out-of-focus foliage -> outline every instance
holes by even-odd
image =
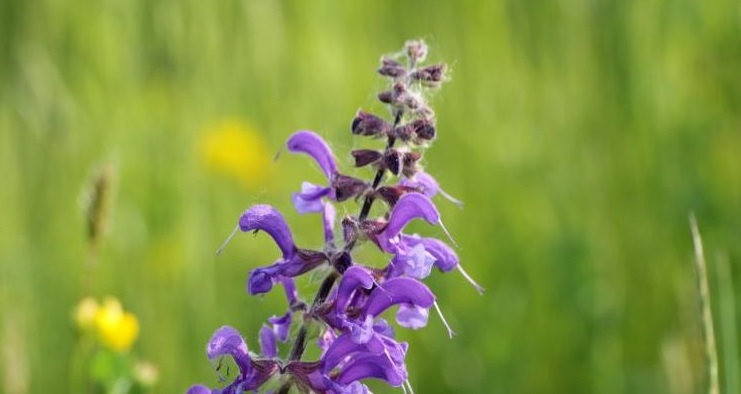
[[[433,275],[429,283],[458,335],[451,341],[434,318],[427,330],[400,333],[415,345],[407,360],[416,392],[507,393],[695,393],[704,388],[703,355],[688,218],[695,211],[706,243],[721,362],[721,383],[727,393],[739,392],[737,312],[741,287],[741,5],[736,1],[418,1],[127,1],[3,0],[0,9],[0,392],[11,393],[70,391],[75,334],[68,315],[86,292],[87,223],[79,201],[93,170],[110,161],[117,172],[91,294],[115,294],[140,320],[137,352],[160,368],[159,393],[183,392],[192,382],[216,383],[203,348],[214,330],[225,323],[237,327],[255,348],[260,324],[284,302],[278,293],[260,299],[247,296],[243,287],[248,269],[273,262],[278,252],[264,236],[239,235],[218,260],[213,255],[245,207],[262,201],[277,205],[294,228],[298,245],[310,247],[321,243],[320,218],[294,214],[288,197],[307,176],[321,180],[319,171],[290,154],[271,161],[290,132],[311,128],[331,140],[344,168],[350,168],[349,150],[367,143],[352,139],[348,125],[357,109],[379,110],[374,97],[383,84],[374,73],[380,54],[398,49],[407,38],[424,37],[432,47],[431,58],[451,63],[452,77],[433,100],[438,117],[438,140],[422,162],[448,192],[466,202],[464,210],[438,200],[444,221],[457,240],[462,264],[488,289],[482,298],[457,275]],[[441,235],[436,229],[418,225],[419,233]],[[352,201],[339,211],[360,209]],[[717,268],[727,265],[726,276],[719,278]],[[353,174],[370,178],[370,170]]]

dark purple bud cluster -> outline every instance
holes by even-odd
[[[396,341],[393,327],[381,315],[396,306],[396,322],[403,327],[417,329],[426,326],[430,309],[434,308],[452,337],[452,331],[445,320],[432,292],[422,281],[436,268],[442,272],[458,270],[480,293],[483,289],[463,270],[453,249],[438,239],[403,233],[407,224],[417,218],[438,226],[450,237],[431,198],[438,193],[457,204],[419,164],[423,150],[436,136],[434,113],[425,102],[425,89],[438,86],[444,79],[445,65],[418,66],[427,56],[427,46],[420,40],[407,41],[402,57],[383,57],[378,73],[392,79],[390,90],[379,95],[380,100],[389,105],[392,121],[360,110],[351,124],[352,134],[387,139],[384,150],[360,149],[351,152],[356,167],[372,166],[377,172],[370,183],[339,172],[334,154],[322,138],[312,131],[298,131],[287,140],[289,152],[305,154],[312,157],[326,177],[326,185],[316,185],[306,182],[290,197],[298,213],[321,213],[325,243],[321,249],[298,248],[283,215],[270,205],[254,205],[246,210],[219,253],[238,231],[268,233],[282,253],[273,264],[251,269],[246,289],[252,296],[267,293],[277,285],[283,288],[288,301],[285,314],[270,317],[259,333],[260,354],[249,352],[245,341],[235,329],[225,326],[216,331],[207,347],[207,355],[212,361],[230,355],[239,369],[238,375],[225,387],[213,390],[200,385],[190,387],[189,393],[238,393],[261,390],[285,394],[295,387],[301,392],[333,394],[356,394],[371,393],[361,381],[373,378],[382,380],[395,387],[411,387],[406,366],[408,343]],[[300,300],[294,278],[325,266],[325,277],[310,304]],[[389,256],[379,265],[363,265],[353,257],[354,248],[361,242],[370,242]],[[359,214],[341,218],[342,244],[335,242],[336,204],[353,198],[363,200]],[[319,360],[302,360],[311,332],[320,331],[316,344],[322,351]],[[373,203],[378,198],[389,208],[378,217],[369,217]],[[281,358],[277,342],[291,342],[290,352]],[[388,175],[398,177],[394,183],[381,184]]]

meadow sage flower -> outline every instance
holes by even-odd
[[[398,326],[417,330],[427,325],[430,310],[434,308],[452,337],[453,332],[443,315],[432,290],[422,282],[436,269],[442,272],[457,270],[479,291],[484,291],[462,268],[458,256],[446,242],[430,237],[403,232],[410,222],[420,219],[442,230],[451,243],[455,245],[431,198],[440,193],[458,205],[420,165],[424,150],[437,136],[434,112],[426,103],[426,90],[438,87],[445,79],[446,65],[421,65],[427,54],[427,46],[420,40],[410,40],[401,55],[384,57],[377,72],[391,80],[389,89],[378,95],[379,100],[389,106],[391,120],[360,110],[350,124],[351,134],[386,140],[384,150],[357,149],[350,152],[356,167],[371,167],[376,175],[368,182],[346,175],[339,171],[336,158],[326,141],[314,132],[303,129],[290,136],[286,144],[288,152],[309,155],[316,163],[327,181],[320,185],[304,182],[299,192],[293,193],[291,200],[298,213],[321,213],[324,245],[313,249],[298,248],[283,215],[270,205],[261,204],[250,207],[239,217],[238,224],[217,253],[239,232],[266,232],[280,249],[280,256],[271,264],[253,268],[248,275],[247,290],[252,295],[268,293],[277,283],[284,288],[288,306],[285,314],[272,316],[261,327],[258,338],[261,350],[259,355],[249,353],[245,342],[234,328],[221,327],[208,344],[207,354],[210,359],[231,356],[239,368],[238,374],[222,389],[211,389],[200,385],[192,386],[188,393],[233,393],[264,389],[276,394],[286,394],[295,386],[299,391],[327,394],[370,394],[364,380],[377,379],[412,392],[406,365],[409,344],[396,340],[394,328],[381,316],[393,308]],[[302,301],[293,279],[311,271],[323,273],[324,277],[311,302]],[[354,256],[355,246],[368,241],[386,255],[382,264],[365,265]],[[341,218],[342,239],[335,240],[336,204],[352,199],[362,203],[358,215],[349,214]],[[316,360],[302,360],[310,338],[315,338],[322,355]],[[371,207],[377,199],[383,201],[387,210],[373,218]],[[289,354],[281,355],[278,342],[291,342]],[[400,177],[394,184],[382,184],[385,176]]]

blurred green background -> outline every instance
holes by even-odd
[[[267,201],[283,211],[300,246],[317,247],[321,241],[319,217],[296,215],[288,197],[305,178],[319,183],[322,175],[305,159],[286,154],[271,160],[291,132],[305,127],[330,138],[343,168],[350,169],[349,149],[370,144],[351,137],[348,126],[357,108],[381,110],[373,97],[386,83],[374,73],[380,54],[398,51],[407,38],[426,38],[433,59],[450,63],[453,77],[434,98],[439,135],[423,162],[449,193],[465,201],[465,210],[438,200],[446,224],[457,240],[463,266],[488,289],[482,298],[458,275],[434,274],[428,281],[458,335],[450,341],[437,317],[422,331],[399,331],[411,345],[407,361],[416,393],[693,393],[705,391],[704,361],[688,214],[695,211],[706,246],[724,393],[740,393],[737,343],[741,269],[741,8],[739,1],[548,1],[414,2],[246,1],[2,0],[0,10],[0,393],[70,392],[75,333],[70,314],[83,295],[88,252],[83,202],[94,169],[110,164],[116,179],[90,295],[116,295],[139,319],[142,328],[134,352],[160,367],[159,393],[178,393],[194,383],[218,384],[203,348],[214,330],[225,323],[237,327],[256,349],[259,325],[285,307],[280,292],[259,299],[245,294],[247,270],[273,261],[279,254],[268,237],[240,235],[217,260],[213,255],[247,205]],[[414,230],[440,236],[438,229],[415,225]],[[339,212],[358,212],[358,205],[350,201]],[[400,392],[377,385],[377,392]],[[369,171],[350,172],[370,179]]]

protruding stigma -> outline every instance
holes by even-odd
[[[216,252],[216,256],[219,256],[224,250],[228,244],[240,229],[240,225],[237,225],[227,238]]]

